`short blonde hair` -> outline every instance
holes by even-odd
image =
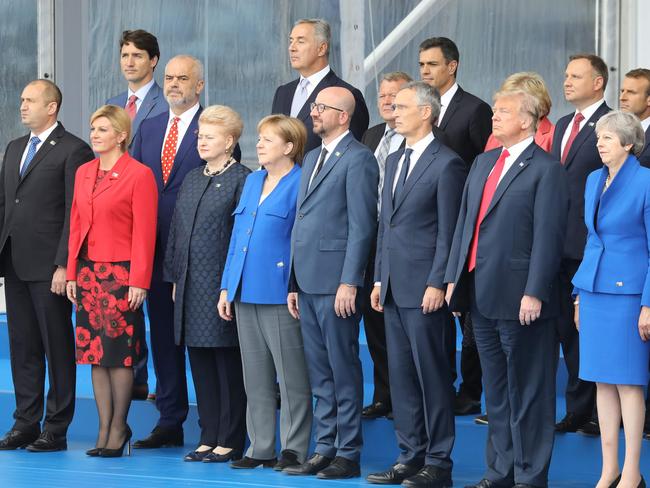
[[[199,124],[209,124],[218,126],[224,130],[229,135],[233,136],[233,148],[241,136],[244,126],[243,122],[240,116],[236,111],[229,107],[221,105],[212,105],[203,110],[199,118]]]
[[[508,76],[501,86],[499,91],[512,91],[521,90],[526,92],[533,96],[538,101],[538,111],[541,117],[547,116],[550,112],[552,104],[550,95],[543,79],[537,72],[519,72]]]
[[[597,136],[602,131],[606,130],[614,133],[618,136],[621,146],[632,145],[630,152],[636,156],[639,156],[643,150],[645,143],[645,134],[641,124],[637,116],[633,114],[619,110],[613,110],[604,115],[597,121],[595,129]]]
[[[305,126],[299,119],[279,114],[275,114],[264,117],[258,124],[257,129],[258,133],[265,128],[271,129],[286,142],[291,142],[294,146],[288,156],[292,161],[300,163],[303,156],[307,138],[307,131]]]
[[[520,114],[526,117],[531,117],[531,128],[530,133],[533,134],[536,132],[538,123],[540,118],[538,100],[530,93],[520,88],[516,89],[511,89],[507,90],[501,89],[493,95],[493,100],[495,101],[501,98],[517,98],[520,102]]]
[[[125,151],[129,143],[131,134],[131,120],[127,112],[121,107],[114,105],[103,105],[92,114],[90,120],[91,125],[97,119],[101,117],[107,118],[116,132],[126,132],[126,137],[120,146],[123,151]]]

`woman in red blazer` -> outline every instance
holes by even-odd
[[[533,96],[538,101],[540,117],[534,139],[535,143],[547,152],[550,152],[555,127],[548,118],[552,104],[551,99],[543,79],[540,75],[534,72],[519,72],[511,75],[505,80],[500,89],[501,90],[521,90]],[[492,150],[503,145],[491,134],[486,144],[485,151]]]
[[[126,422],[131,396],[133,377],[132,367],[140,348],[139,333],[145,325],[141,306],[151,279],[156,234],[157,188],[152,170],[129,156],[125,149],[130,137],[131,121],[125,110],[116,106],[104,105],[91,116],[91,145],[99,157],[81,166],[76,174],[70,224],[67,295],[76,306],[76,332],[77,364],[92,364],[92,380],[99,417],[99,431],[95,447],[86,452],[91,456],[114,457],[121,456],[125,445],[130,445],[131,431]]]

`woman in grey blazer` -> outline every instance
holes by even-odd
[[[234,300],[242,356],[244,379],[248,398],[247,413],[247,426],[251,444],[244,458],[231,464],[233,468],[253,468],[260,465],[273,466],[278,471],[303,461],[306,456],[310,437],[312,414],[311,392],[304,355],[300,323],[290,315],[287,306],[291,233],[295,217],[297,196],[302,171],[295,161],[301,157],[306,139],[306,130],[299,120],[281,115],[270,115],[258,124],[259,137],[257,149],[261,170],[248,175],[240,201],[234,212],[235,220],[228,256],[222,280],[219,312],[223,320],[233,320],[231,304]],[[280,417],[281,457],[276,463],[275,456],[276,406],[276,377],[280,386],[281,402]]]
[[[185,178],[178,196],[171,225],[165,260],[164,280],[173,283],[175,340],[177,345],[187,346],[197,400],[201,437],[198,447],[185,456],[184,461],[223,462],[241,457],[245,440],[244,408],[246,404],[237,331],[234,323],[221,320],[217,312],[220,281],[226,257],[233,221],[232,213],[236,206],[250,170],[234,160],[232,152],[243,129],[241,118],[236,112],[226,106],[210,106],[203,111],[199,118],[198,153],[207,164],[189,172]]]

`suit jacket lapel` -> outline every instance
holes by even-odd
[[[460,86],[459,86],[456,92],[452,98],[444,114],[443,119],[438,122],[438,127],[444,131],[453,115],[459,107],[464,92]]]
[[[588,120],[583,128],[579,131],[570,148],[564,166],[567,167],[571,164],[575,155],[579,149],[585,142],[590,135],[595,131],[595,124],[602,115],[608,111],[608,107],[604,101]],[[560,134],[563,138],[564,133]]]
[[[316,189],[334,167],[347,150],[352,137],[352,133],[348,133],[337,145],[331,155],[327,158],[318,174],[314,178],[311,185],[310,185],[305,198],[308,198],[311,193]]]
[[[192,120],[177,150],[169,178],[167,184],[171,182],[186,154],[190,148],[197,148],[198,119],[202,111],[202,106],[192,119]]]
[[[610,200],[618,198],[615,196],[629,188],[629,183],[634,177],[640,165],[634,156],[629,155],[626,160],[611,183],[608,189],[603,194],[602,191],[608,171],[605,167],[600,177],[601,183],[597,189],[599,194],[600,200],[599,217],[604,217],[610,208]]]
[[[119,178],[124,174],[128,166],[130,160],[128,154],[129,153],[124,153],[118,160],[114,166],[100,183],[96,190],[92,193],[94,185],[94,181],[92,181],[91,192],[93,200],[110,188],[115,182]],[[97,175],[97,171],[96,171],[91,174]]]
[[[433,163],[440,148],[440,143],[434,139],[423,152],[419,159],[415,163],[415,165],[406,179],[403,190],[399,196],[399,200],[395,202],[393,212],[395,212],[402,204],[406,196],[410,192],[414,185],[432,163]]]
[[[310,116],[311,109],[310,104],[314,102],[319,92],[328,87],[332,85],[332,79],[335,75],[333,71],[330,69],[326,76],[321,80],[311,93],[303,106],[297,116],[297,118],[304,121]],[[295,92],[295,87],[291,94],[292,96],[290,102],[292,101],[293,95]],[[296,83],[296,87],[297,87],[299,79]]]
[[[524,171],[529,164],[528,160],[532,158],[536,146],[534,142],[528,146],[511,166],[498,184],[494,195],[485,215],[486,217],[497,204],[513,180],[523,171]]]
[[[132,132],[132,140],[137,130],[137,129],[143,120],[145,120],[153,108],[157,99],[160,95],[161,90],[159,86],[154,81],[154,83],[145,97],[142,101],[139,109],[136,114],[133,124],[134,129]]]
[[[314,169],[315,165],[320,153],[320,147],[307,153],[303,160],[303,164],[301,180],[297,202],[298,207],[300,207],[304,201],[306,197],[310,179]]]
[[[59,124],[42,144],[34,156],[32,160],[22,176],[20,180],[23,181],[45,157],[59,142],[65,131],[62,125],[59,122]]]
[[[386,205],[385,211],[388,212],[387,215],[393,215],[394,209],[392,195],[393,194],[392,190],[396,176],[396,172],[399,161],[403,154],[403,149],[390,154],[386,161],[385,174],[382,192],[382,206]],[[382,213],[384,210],[382,207]]]

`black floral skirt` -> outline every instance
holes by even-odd
[[[135,311],[129,310],[128,295],[129,262],[105,263],[79,259],[77,271],[76,343],[76,356],[77,364],[90,364],[105,367],[132,367],[140,351],[139,334],[140,328],[144,326],[144,317],[142,307]]]

